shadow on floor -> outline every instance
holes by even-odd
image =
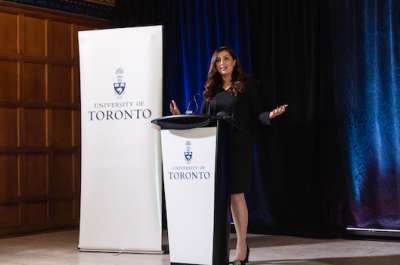
[[[270,247],[286,246],[297,245],[306,245],[324,243],[328,242],[326,239],[317,239],[297,237],[281,236],[259,235],[255,236],[249,236],[247,240],[249,245],[251,248]],[[235,248],[236,239],[231,237],[229,244],[231,248]],[[338,239],[329,239],[329,243],[340,242],[344,240]]]
[[[303,260],[299,259],[293,260],[279,260],[257,261],[251,261],[248,265],[270,265],[274,264],[285,265],[395,265],[400,264],[400,255],[394,255],[390,256],[385,256],[363,257],[349,257],[327,258],[311,260]]]

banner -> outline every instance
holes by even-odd
[[[78,34],[80,58],[82,143],[81,206],[79,243],[79,250],[90,251],[145,252],[161,252],[161,168],[160,133],[150,122],[153,118],[162,116],[162,26],[157,26],[146,27],[83,31]]]

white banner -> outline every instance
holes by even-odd
[[[81,81],[82,160],[81,203],[79,249],[87,251],[161,252],[161,158],[159,132],[149,121],[162,115],[162,26],[146,27],[113,29],[79,32],[79,42]]]
[[[168,230],[170,257],[171,262],[175,263],[211,265],[213,260],[214,218],[215,163],[216,147],[216,127],[210,128],[199,128],[187,130],[162,130],[161,134],[162,140],[162,148],[166,205],[168,225]]]

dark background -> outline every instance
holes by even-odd
[[[314,0],[291,1],[287,0],[223,0],[219,1],[203,0],[138,0],[134,1],[119,1],[113,22],[118,27],[154,25],[160,24],[164,26],[164,113],[168,115],[168,102],[174,98],[184,111],[192,95],[202,92],[212,51],[219,46],[229,46],[235,50],[246,71],[253,74],[261,83],[260,95],[267,110],[284,103],[289,104],[287,113],[269,127],[258,131],[254,151],[254,186],[247,196],[250,212],[249,232],[292,234],[315,236],[341,236],[347,226],[366,228],[399,228],[399,209],[400,143],[398,115],[400,111],[397,62],[399,57],[399,5],[398,1],[357,0],[353,1],[337,0],[320,1]]]
[[[165,114],[168,114],[168,103],[172,98],[179,102],[181,109],[185,109],[188,98],[196,92],[201,92],[211,54],[214,49],[220,46],[231,46],[237,53],[245,69],[262,82],[261,96],[267,110],[284,103],[290,104],[287,113],[270,127],[258,132],[257,143],[254,148],[254,183],[252,192],[247,195],[250,211],[250,231],[254,232],[316,234],[332,230],[328,227],[331,221],[326,215],[327,197],[324,191],[328,173],[322,175],[320,151],[322,141],[319,127],[318,114],[320,110],[319,75],[319,1],[314,1],[155,1],[120,1],[120,8],[115,19],[115,26],[134,26],[163,24],[165,39],[164,46],[164,76]]]

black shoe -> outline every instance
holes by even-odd
[[[229,265],[246,265],[249,261],[249,256],[250,250],[248,246],[247,245],[247,250],[245,259],[243,260],[237,260],[230,262],[229,261]]]
[[[248,263],[249,262],[249,258],[250,250],[248,246],[247,245],[247,250],[246,254],[245,263]]]

